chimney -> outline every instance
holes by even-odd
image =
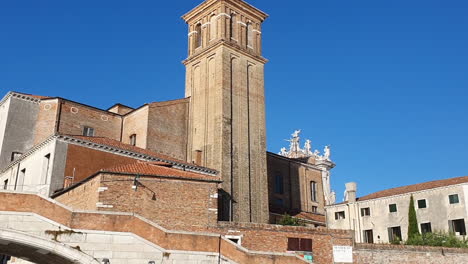
[[[345,183],[346,188],[345,197],[346,195],[345,200],[346,200],[351,203],[356,201],[357,184],[355,182]]]

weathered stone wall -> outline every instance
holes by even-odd
[[[359,264],[398,264],[402,263],[423,264],[441,264],[468,263],[468,249],[439,248],[435,247],[400,246],[398,245],[359,244],[354,247],[354,263]]]

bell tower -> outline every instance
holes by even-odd
[[[218,213],[221,220],[245,222],[267,223],[269,218],[268,197],[268,185],[266,167],[266,143],[264,87],[264,64],[268,61],[262,57],[261,42],[261,25],[268,15],[242,0],[207,0],[182,17],[188,25],[188,57],[184,62],[186,69],[186,97],[190,97],[189,126],[187,152],[188,161],[219,170],[223,180],[222,187],[224,195],[220,201],[221,205]]]

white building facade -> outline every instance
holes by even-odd
[[[468,177],[455,178],[412,185],[385,190],[356,199],[356,183],[346,183],[347,202],[326,207],[327,228],[353,230],[356,243],[388,243],[395,240],[407,240],[408,220],[408,214],[411,195],[413,196],[420,233],[440,231],[452,232],[461,237],[466,237],[466,225],[468,217]]]

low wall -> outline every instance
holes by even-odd
[[[394,245],[364,244],[356,244],[354,250],[354,263],[361,264],[393,264],[399,263],[426,264],[443,264],[464,263],[468,263],[468,249],[433,247],[414,246]]]

